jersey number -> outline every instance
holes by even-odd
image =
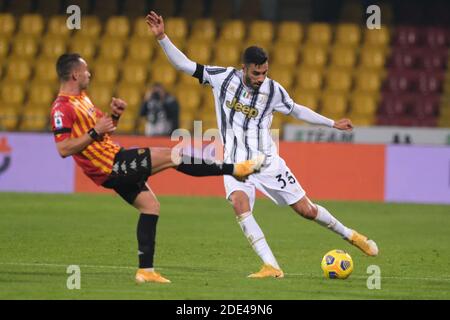
[[[297,182],[296,181],[294,177],[287,171],[285,173],[285,178],[283,178],[281,174],[277,175],[276,177],[278,182],[282,183],[282,185],[281,189],[284,189],[287,185],[287,183],[285,179],[286,178],[289,184],[293,184]]]

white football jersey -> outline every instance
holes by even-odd
[[[230,67],[226,68],[213,66],[204,66],[203,75],[203,83],[212,86],[218,126],[224,148],[224,162],[229,163],[243,161],[256,157],[260,153],[267,155],[267,162],[271,162],[278,154],[277,147],[272,138],[270,130],[274,112],[277,111],[287,115],[291,112],[294,106],[294,102],[283,87],[277,82],[267,77],[257,91],[243,84],[243,71]]]

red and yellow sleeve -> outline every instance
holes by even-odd
[[[72,129],[74,121],[74,115],[72,107],[69,103],[63,103],[59,102],[54,105],[51,112],[52,130],[54,134],[56,143],[57,142],[63,141],[71,136]]]

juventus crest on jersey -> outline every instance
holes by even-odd
[[[236,162],[251,159],[262,153],[269,159],[277,154],[277,148],[272,138],[270,130],[274,112],[277,111],[288,115],[294,107],[294,103],[284,88],[277,82],[267,77],[258,90],[246,86],[243,81],[243,72],[231,67],[225,68],[219,67],[205,66],[203,73],[203,83],[211,86],[213,90],[218,126],[224,147],[224,162]]]

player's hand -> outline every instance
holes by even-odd
[[[341,119],[337,121],[335,121],[333,128],[335,128],[341,130],[350,131],[353,129],[353,125],[350,119]]]
[[[154,11],[151,11],[146,17],[146,22],[149,27],[149,28],[158,40],[162,40],[163,39],[165,35],[164,30],[164,22],[162,16],[157,15]]]
[[[102,136],[103,135],[106,133],[111,133],[115,131],[116,129],[116,127],[115,127],[112,119],[110,115],[105,114],[104,116],[99,119],[94,127],[95,131],[100,135]]]
[[[111,113],[115,116],[120,117],[123,113],[125,110],[127,106],[127,103],[123,100],[119,98],[112,97],[112,100],[110,105],[111,109]]]

